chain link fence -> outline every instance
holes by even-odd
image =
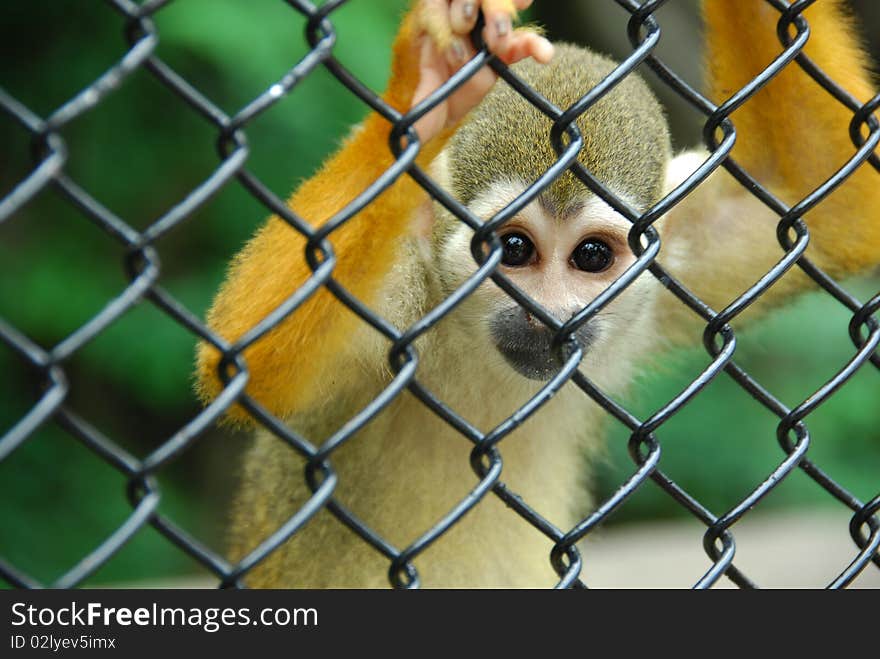
[[[332,231],[353,214],[348,210],[318,231],[292,213],[267,182],[250,170],[252,152],[246,132],[290,97],[294,99],[317,71],[330,72],[336,85],[394,123],[397,138],[409,133],[415,119],[392,110],[337,57],[336,13],[360,3],[331,0],[318,6],[300,0],[277,2],[304,24],[308,53],[261,93],[231,113],[220,108],[198,84],[162,58],[162,16],[173,3],[166,0],[109,0],[101,10],[115,14],[126,49],[96,78],[48,112],[39,112],[0,86],[0,110],[30,142],[31,168],[4,189],[0,204],[0,230],[40,232],[40,227],[14,227],[24,216],[30,225],[41,221],[27,210],[48,196],[64,221],[41,240],[65,244],[64,225],[90,223],[102,240],[116,243],[104,256],[123,268],[128,280],[120,291],[102,298],[97,311],[55,341],[39,340],[0,313],[0,340],[19,377],[4,384],[17,396],[38,391],[26,406],[11,406],[0,442],[0,469],[38,439],[47,426],[60,431],[67,448],[90,452],[122,477],[123,489],[94,491],[79,503],[89,507],[104,498],[125,497],[129,511],[124,521],[58,575],[40,578],[9,555],[39,551],[26,526],[13,524],[7,510],[0,535],[0,576],[13,587],[73,587],[83,583],[149,527],[223,586],[242,586],[247,573],[292,536],[320,510],[328,510],[388,559],[392,586],[418,586],[418,557],[485,497],[498,497],[547,539],[559,587],[585,587],[578,543],[610,518],[639,490],[657,488],[706,527],[703,546],[712,566],[695,584],[707,588],[725,578],[744,588],[758,585],[735,562],[735,525],[794,473],[804,474],[850,513],[852,556],[829,585],[845,588],[863,571],[880,568],[880,472],[869,498],[858,498],[811,458],[810,417],[858,372],[880,367],[879,294],[862,302],[803,257],[808,232],[799,215],[860,166],[880,170],[878,96],[862,106],[802,54],[809,27],[801,13],[811,2],[767,1],[780,12],[780,57],[720,108],[705,98],[656,55],[663,20],[655,15],[665,1],[608,0],[627,12],[631,52],[615,71],[571,108],[557,109],[483,50],[427,102],[433,104],[485,64],[555,123],[554,140],[559,159],[538,184],[546,185],[567,170],[634,224],[629,243],[637,248],[637,266],[612,285],[602,300],[612,300],[639,276],[656,277],[704,322],[708,366],[675,397],[650,415],[639,416],[609,397],[577,369],[581,353],[574,349],[562,370],[535,397],[491,433],[478,432],[420,384],[414,342],[484,281],[491,278],[544,323],[569,335],[600,308],[597,301],[563,326],[484,264],[500,259],[499,221],[471,225],[487,256],[474,279],[404,333],[348,295],[333,279]],[[322,286],[390,341],[395,375],[390,385],[338,435],[319,447],[290,430],[245,393],[248,369],[241,351],[271,330]],[[335,499],[334,451],[401,393],[410,391],[473,445],[472,468],[478,482],[472,495],[407,548],[394,547]],[[313,496],[305,507],[237,564],[162,505],[164,474],[183,464],[234,403],[306,458]],[[314,275],[302,289],[234,346],[210,332],[195,311],[163,283],[181,265],[159,257],[179,239],[192,251],[201,239],[210,247],[209,228],[199,224],[203,208],[229,188],[245,191],[267,213],[277,214],[307,238]],[[139,453],[125,436],[103,431],[78,404],[77,382],[89,376],[74,364],[92,343],[145,307],[186,332],[189,349],[200,339],[213,344],[233,368],[216,400]],[[643,214],[635,213],[574,159],[582,142],[573,121],[637,68],[646,69],[705,118],[703,134],[711,154],[695,178]],[[139,191],[145,212],[129,217],[114,211],[69,171],[78,123],[91,114],[112,111],[114,95],[146,79],[168,91],[166,105],[153,109],[158,122],[164,114],[188,113],[198,134],[213,133],[218,160],[203,181],[180,190],[179,202],[153,215],[149,189]],[[609,418],[626,430],[632,468],[577,526],[560,530],[502,482],[503,438],[564,386],[573,384],[607,411]],[[853,159],[824,187],[793,208],[784,205],[728,158],[736,131],[728,116],[785,66],[799,66],[852,113]],[[661,247],[653,223],[721,166],[778,215],[782,261],[722,313],[711,310],[654,261]],[[729,323],[793,265],[802,270],[848,313],[852,355],[818,390],[789,407],[733,359],[737,339]],[[778,462],[766,465],[767,477],[725,512],[713,511],[660,468],[662,428],[717,378],[728,378],[777,419]],[[415,166],[416,147],[399,149],[394,166],[348,208],[368,204],[399,176],[411,176],[465,223],[470,214]],[[65,468],[60,457],[42,464],[24,462],[25,478],[42,481]],[[128,172],[133,153],[117,153],[120,185],[140,185]],[[73,282],[53,279],[46,284],[79,292]],[[168,177],[175,178],[175,162],[160,164]],[[864,400],[877,402],[876,377]],[[141,339],[161,351],[161,336]],[[313,112],[325,111],[320,98],[313,98]],[[6,149],[7,159],[23,159],[24,155]],[[132,217],[153,217],[140,228]],[[210,20],[206,17],[205,38],[211,39]],[[143,127],[143,140],[150,140],[149,126]]]

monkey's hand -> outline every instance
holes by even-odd
[[[517,12],[530,6],[533,0],[418,0],[406,20],[395,45],[393,71],[387,99],[400,110],[406,110],[425,99],[474,55],[470,34],[477,22],[479,11],[483,12],[485,23],[483,38],[491,52],[508,65],[529,57],[546,64],[553,56],[553,46],[541,35],[529,28],[513,28]],[[495,82],[495,74],[485,66],[456,92],[415,125],[422,141],[428,141],[445,129],[453,127],[474,107],[479,103]]]

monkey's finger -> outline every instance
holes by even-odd
[[[483,33],[483,37],[489,49],[497,55],[502,56],[509,47],[513,30],[513,24],[517,14],[517,5],[515,0],[482,0],[482,9],[486,24]]]
[[[498,55],[500,59],[509,65],[530,57],[542,64],[547,64],[552,60],[555,50],[554,45],[540,34],[528,28],[522,28],[515,31],[511,39],[510,47],[503,53]]]
[[[439,52],[436,44],[431,39],[427,39],[422,42],[420,56],[420,79],[413,96],[413,105],[417,105],[444,82],[448,74],[442,62],[444,58]],[[420,119],[414,126],[423,141],[427,141],[442,130],[448,118],[448,109],[442,105]]]
[[[420,31],[429,37],[436,45],[438,50],[443,53],[449,50],[455,37],[449,15],[450,9],[448,0],[420,0],[417,6],[417,21]]]
[[[446,60],[454,71],[461,67],[464,63],[474,56],[475,52],[468,37],[454,36],[449,47],[445,52]]]
[[[481,7],[481,0],[451,0],[450,7],[450,21],[453,31],[459,34],[467,34],[475,27]],[[483,0],[482,4],[486,6],[490,11],[507,11],[514,20],[517,11],[521,11],[530,7],[534,0],[513,0],[511,9],[508,3],[497,3],[494,7],[491,0],[487,3]]]
[[[479,13],[479,2],[476,0],[452,0],[450,7],[450,23],[453,31],[460,35],[467,35],[475,27]]]
[[[448,22],[452,33],[451,39],[445,48],[441,48],[447,62],[454,72],[475,54],[469,35],[471,31],[475,26],[479,15],[480,0],[452,0],[449,4]]]

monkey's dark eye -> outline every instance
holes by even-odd
[[[614,254],[611,248],[604,241],[594,238],[589,238],[580,243],[574,251],[571,258],[572,263],[579,269],[586,272],[594,273],[598,273],[603,271],[610,267],[614,260]]]
[[[520,233],[511,233],[500,237],[503,250],[502,263],[507,266],[513,267],[517,267],[525,265],[532,259],[535,249],[533,242],[525,235]]]

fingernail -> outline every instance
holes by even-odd
[[[469,20],[473,18],[475,14],[475,4],[472,2],[465,2],[462,7],[462,13],[465,19]]]
[[[452,42],[452,51],[453,55],[457,61],[464,61],[468,55],[463,43],[457,39]]]
[[[498,18],[495,22],[495,26],[498,37],[504,37],[509,33],[511,26],[509,19],[505,18]]]

